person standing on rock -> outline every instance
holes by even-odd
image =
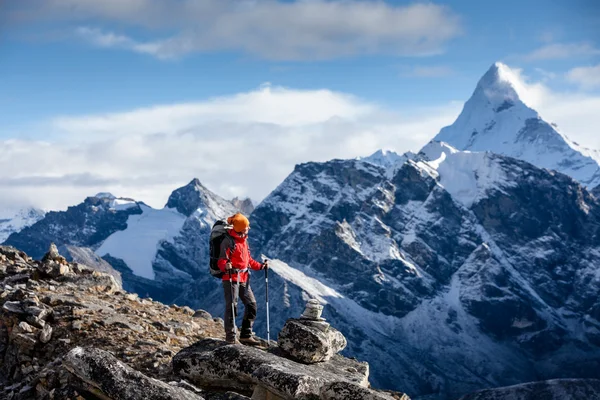
[[[247,269],[261,270],[269,267],[267,261],[260,263],[251,257],[247,241],[249,229],[249,221],[241,212],[227,218],[227,223],[232,226],[227,235],[221,243],[218,267],[224,274],[222,278],[226,308],[225,309],[224,324],[227,343],[238,344],[258,345],[261,343],[253,337],[252,327],[257,314],[257,304],[249,282],[250,275]],[[244,305],[244,313],[239,342],[236,336],[236,331],[233,311],[237,315],[237,306],[239,298]]]

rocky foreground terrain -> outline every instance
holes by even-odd
[[[355,399],[408,400],[407,396],[401,393],[375,391],[368,386],[369,368],[367,363],[336,354],[346,346],[346,340],[340,333],[323,320],[291,319],[280,337],[280,347],[275,343],[264,349],[228,344],[223,341],[222,319],[211,316],[208,312],[174,305],[170,306],[124,291],[114,276],[77,263],[69,263],[52,247],[40,262],[11,247],[0,246],[0,399],[250,399]]]

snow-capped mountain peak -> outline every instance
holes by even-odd
[[[403,163],[407,159],[405,155],[401,155],[393,151],[389,150],[380,149],[374,153],[369,156],[365,157],[359,157],[356,159],[363,161],[386,168],[390,167],[399,163]]]
[[[186,185],[172,192],[166,205],[167,208],[173,208],[182,214],[189,217],[193,214],[198,212],[202,214],[211,214],[211,220],[218,218],[223,218],[231,214],[234,209],[233,205],[227,200],[213,193],[202,184],[199,179],[195,178]]]
[[[480,80],[475,91],[480,93],[489,100],[496,110],[503,108],[507,108],[518,103],[523,103],[519,93],[524,94],[525,89],[520,80],[518,74],[503,63],[495,62],[489,69]]]
[[[539,167],[556,170],[570,176],[591,188],[600,185],[600,157],[595,157],[596,153],[583,148],[571,141],[563,134],[557,131],[556,127],[542,119],[537,112],[522,101],[527,89],[517,73],[502,63],[495,63],[480,80],[470,99],[466,102],[462,111],[454,123],[442,129],[433,141],[447,143],[459,150],[482,151],[489,151],[527,161]]]
[[[116,199],[116,196],[109,192],[102,192],[98,193],[94,196],[93,197],[101,199]]]

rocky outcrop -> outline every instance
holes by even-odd
[[[368,364],[335,354],[345,346],[346,340],[340,332],[334,329],[320,317],[323,307],[314,299],[310,299],[301,319],[289,319],[278,339],[279,346],[273,346],[263,349],[228,344],[216,339],[206,339],[183,350],[173,358],[173,369],[175,374],[200,386],[219,389],[234,386],[237,390],[252,392],[252,399],[257,400],[272,399],[276,400],[299,399],[365,399],[380,400],[399,399],[408,400],[408,396],[398,393],[391,395],[370,389],[368,380],[369,370]]]
[[[107,351],[91,348],[76,347],[67,354],[64,359],[64,364],[67,370],[91,387],[90,392],[98,390],[104,395],[114,399],[143,400],[161,400],[165,399],[176,400],[203,400],[203,397],[183,388],[169,385],[166,383],[146,376],[121,362]]]
[[[340,381],[354,383],[364,387],[368,386],[368,377],[369,369],[367,364],[336,355],[329,362],[310,365],[304,365],[282,357],[282,353],[275,348],[268,351],[240,345],[229,345],[225,342],[213,339],[205,339],[183,350],[173,358],[173,370],[179,376],[203,387],[216,388],[234,387],[240,390],[250,391],[258,385],[285,399],[302,399],[319,398],[322,387],[328,383]]]
[[[204,318],[194,318],[195,311],[188,307],[168,306],[121,290],[114,277],[77,263],[63,263],[54,251],[45,258],[45,262],[33,260],[27,254],[10,247],[0,245],[0,398],[19,400],[37,398],[74,399],[93,387],[63,367],[62,358],[77,346],[109,351],[121,362],[150,378],[172,382],[171,357],[190,344],[207,336],[222,337],[222,324],[209,319],[206,312],[201,313]]]
[[[406,398],[368,388],[369,364],[335,354],[329,361],[306,365],[286,358],[287,354],[273,344],[268,350],[238,345],[230,345],[220,339],[223,335],[222,320],[213,318],[207,311],[163,304],[122,290],[113,277],[78,263],[70,263],[52,246],[41,262],[33,260],[24,253],[10,247],[0,246],[0,398],[14,400],[45,399],[91,399],[114,400],[125,399],[250,400],[303,399],[347,399],[360,398],[384,400]]]
[[[546,400],[581,400],[600,399],[600,380],[568,379],[553,380],[529,383],[507,387],[485,390],[464,396],[460,400]]]

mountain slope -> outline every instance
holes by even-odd
[[[453,124],[442,129],[433,140],[447,143],[460,150],[489,151],[525,160],[539,167],[556,170],[571,176],[589,188],[597,187],[600,183],[600,153],[582,147],[571,141],[563,134],[559,132],[556,126],[543,120],[538,113],[523,102],[519,94],[525,91],[516,73],[504,64],[495,63],[480,80],[471,98],[466,102],[460,115]]]

